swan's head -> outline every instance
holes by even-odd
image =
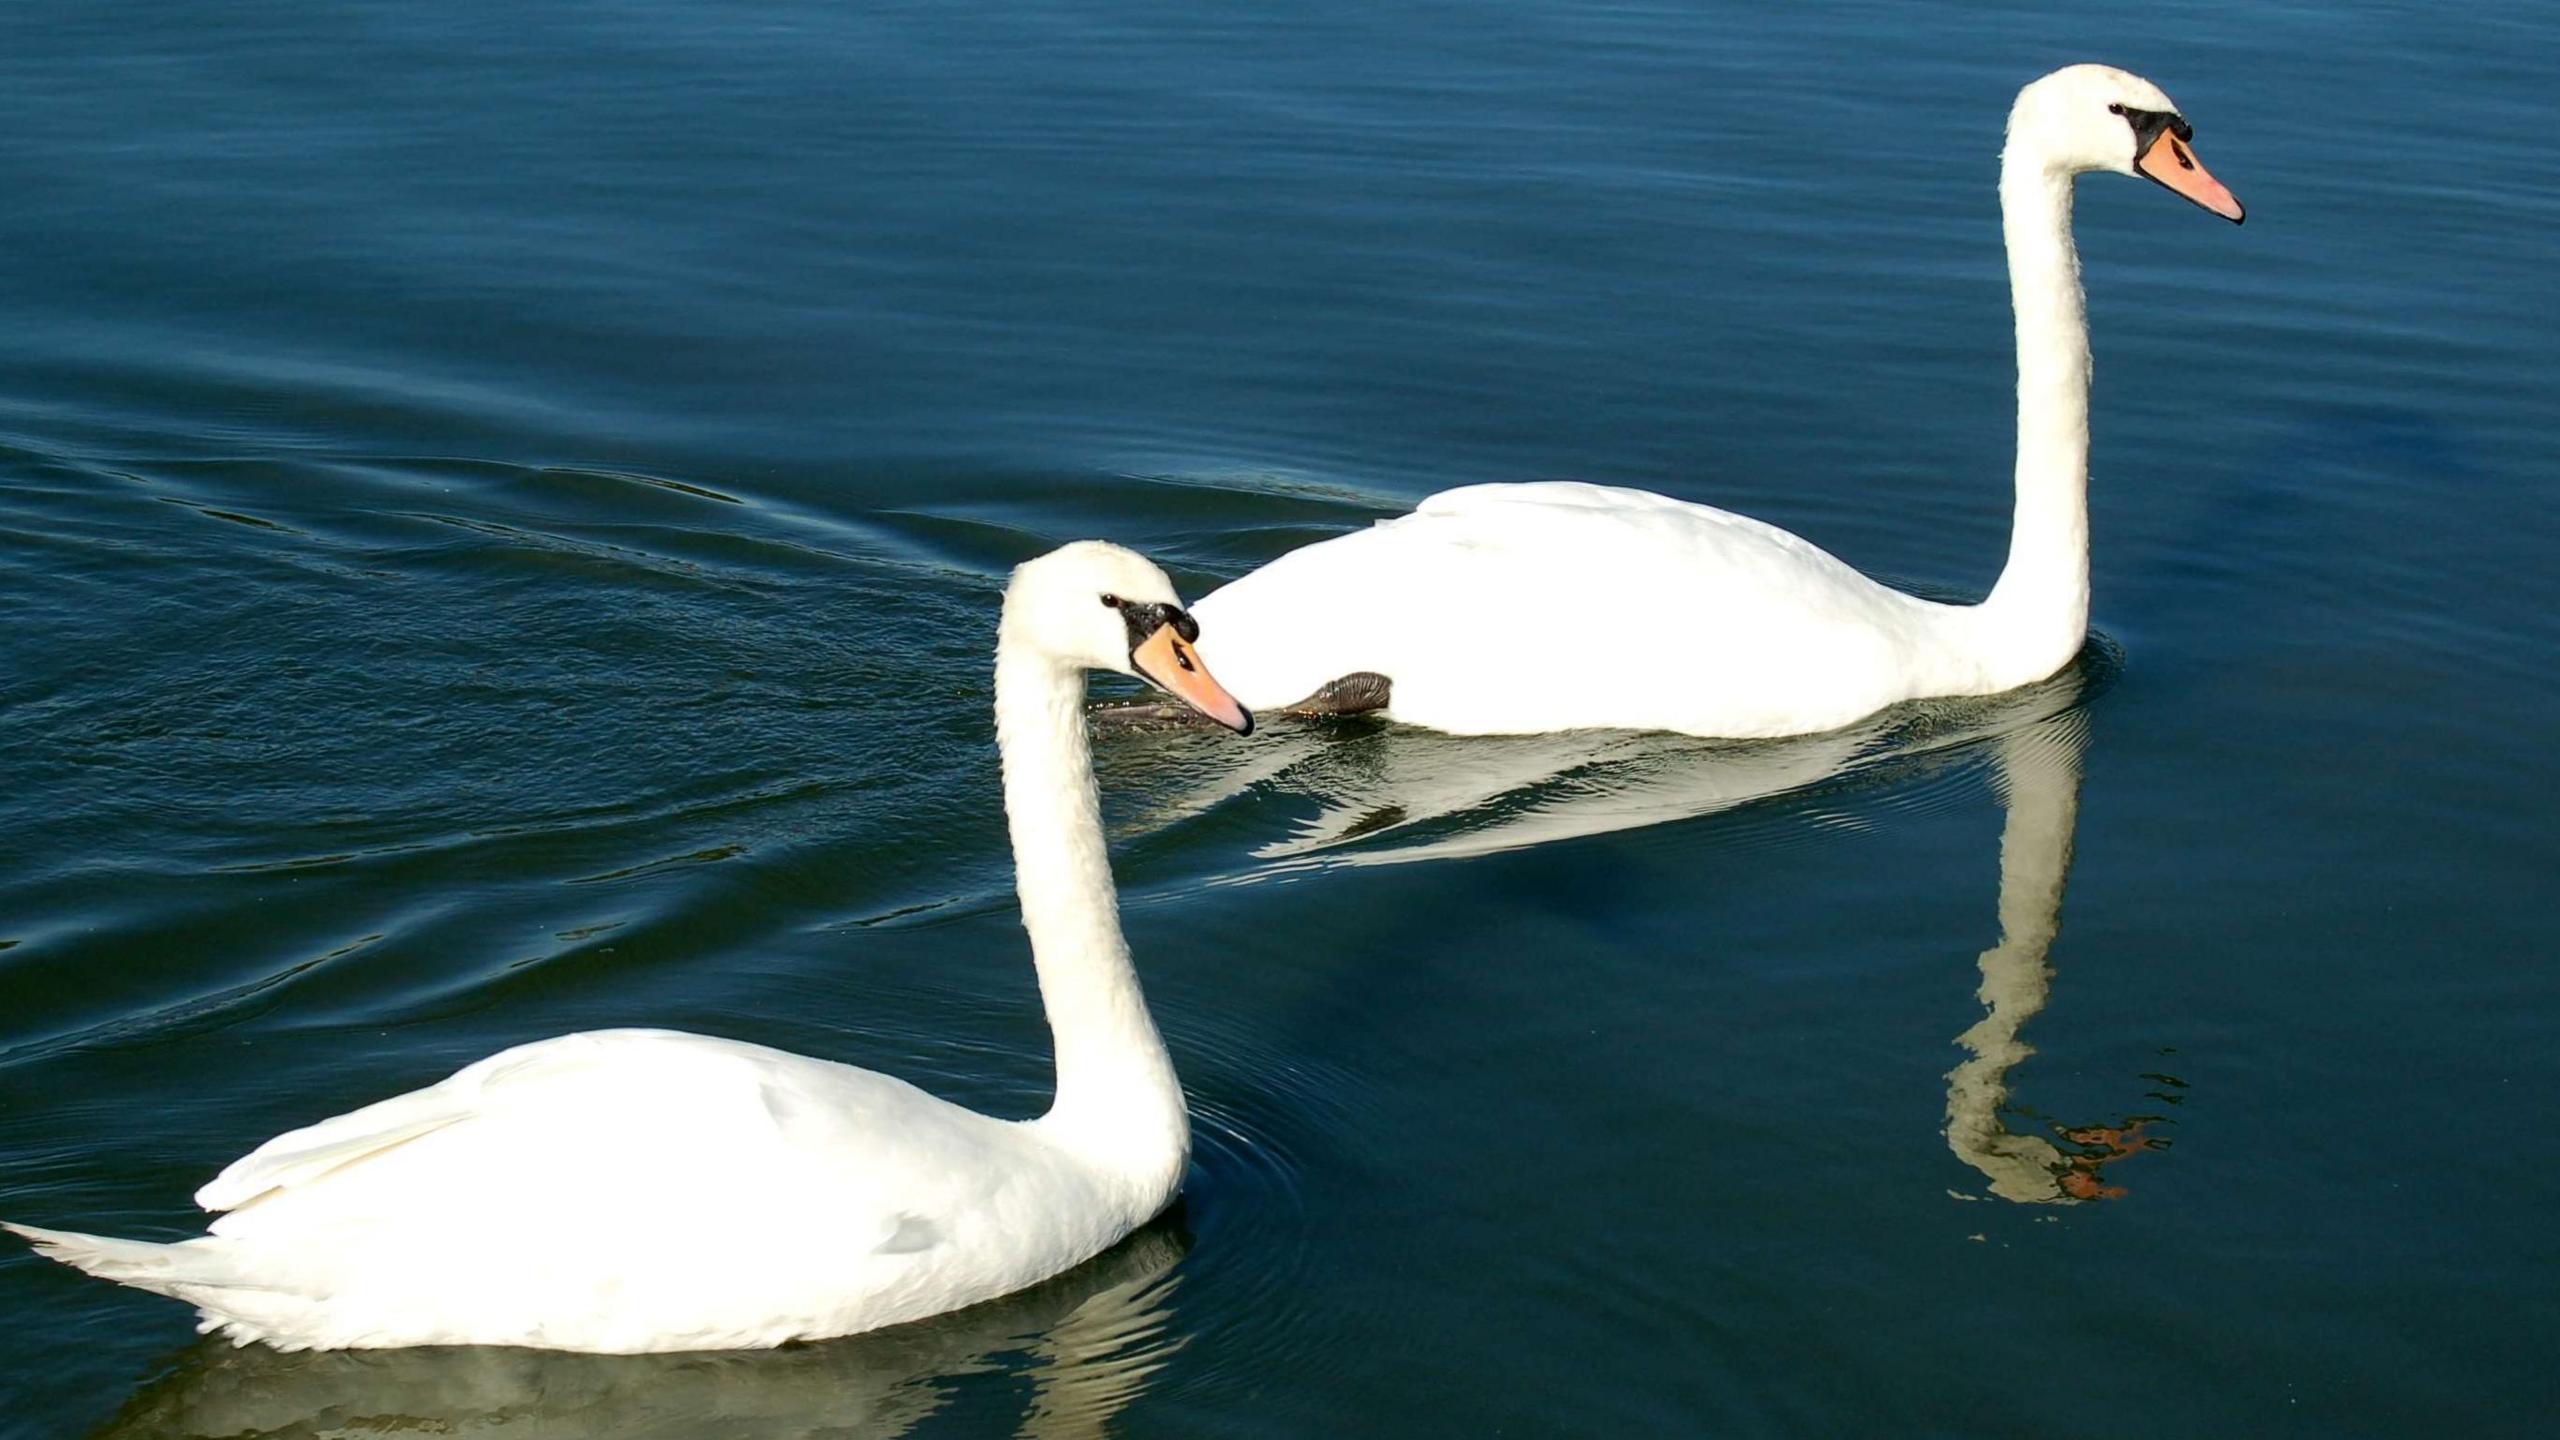
[[[2030,158],[2069,175],[2096,169],[2151,179],[2199,206],[2236,223],[2244,221],[2243,206],[2195,159],[2191,126],[2157,85],[2125,71],[2093,63],[2065,67],[2024,87],[2017,99],[2007,124],[2011,157]]]
[[[1195,646],[1200,632],[1163,570],[1126,548],[1096,540],[1069,544],[1017,567],[1008,585],[999,630],[999,650],[1034,653],[1063,665],[1133,675],[1150,683],[1219,724],[1248,735],[1254,725],[1250,713],[1213,679]]]

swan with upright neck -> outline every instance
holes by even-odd
[[[1999,187],[2016,325],[2018,400],[2015,514],[2008,562],[1986,600],[1969,606],[1931,602],[1873,581],[1804,539],[1754,519],[1638,490],[1567,482],[1475,485],[1430,496],[1413,513],[1285,554],[1199,601],[1196,613],[1220,635],[1222,668],[1235,695],[1260,710],[1331,711],[1383,708],[1390,718],[1458,734],[1525,733],[1607,727],[1751,738],[1829,731],[1911,698],[1999,693],[2056,673],[2084,643],[2089,608],[2087,477],[2090,356],[2071,216],[2074,177],[2090,170],[2142,176],[2237,224],[2242,207],[2195,159],[2188,124],[2157,86],[2119,69],[2075,64],[2025,86],[2010,113]]]
[[[430,1086],[276,1137],[224,1170],[195,1197],[219,1216],[204,1237],[163,1244],[7,1225],[54,1258],[99,1276],[195,1304],[204,1330],[290,1349],[485,1343],[614,1353],[749,1348],[876,1329],[1012,1293],[1099,1254],[1162,1210],[1177,1192],[1189,1151],[1185,1102],[1122,938],[1082,713],[1086,669],[1141,675],[1214,722],[1249,733],[1252,717],[1212,678],[1193,646],[1199,631],[1161,570],[1120,547],[1081,541],[1017,568],[1005,596],[996,652],[995,709],[1018,891],[1055,1047],[1056,1099],[1039,1119],[1004,1121],[951,1104],[886,1075],[737,1041],[651,1029],[572,1034],[504,1050]]]

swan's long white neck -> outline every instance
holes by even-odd
[[[2075,655],[2085,639],[2089,606],[2088,413],[2091,360],[2077,254],[2071,231],[2073,175],[2049,163],[2030,131],[2013,130],[2003,154],[1999,190],[2015,320],[2018,384],[2015,512],[2009,557],[1995,587],[1976,614],[1975,648],[1991,690],[2011,688],[2050,675]]]
[[[1052,1110],[1037,1124],[1068,1148],[1126,1181],[1156,1206],[1171,1198],[1188,1153],[1189,1133],[1183,1098],[1167,1051],[1149,1013],[1121,930],[1081,704],[1085,686],[1081,669],[1000,639],[995,673],[995,708],[1007,814],[1022,912],[1055,1045],[1056,1091]]]

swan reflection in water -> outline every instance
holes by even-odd
[[[1722,742],[1653,733],[1591,732],[1461,739],[1365,719],[1270,726],[1252,746],[1207,747],[1131,736],[1098,748],[1111,792],[1142,797],[1116,829],[1125,837],[1209,822],[1222,803],[1248,794],[1277,805],[1307,807],[1286,836],[1256,846],[1257,867],[1210,883],[1252,883],[1311,869],[1463,858],[1699,817],[1776,796],[1873,782],[1911,787],[1926,769],[1989,742],[2006,807],[2000,857],[2000,943],[1982,955],[1979,995],[1988,1012],[1955,1040],[1970,1056],[1950,1074],[1945,1135],[1954,1154],[1990,1180],[1990,1195],[2019,1203],[2072,1204],[2123,1194],[2100,1176],[2115,1161],[2168,1146],[2156,1115],[2031,1135],[2009,1129],[2008,1072],[2033,1053],[2018,1032],[2046,1003],[2054,975],[2048,965],[2074,833],[2088,700],[2115,671],[2118,652],[2095,639],[2056,677],[2000,696],[1901,705],[1840,732],[1770,741]],[[2156,1074],[2145,1078],[2173,1090],[2181,1082]]]
[[[1018,1294],[929,1320],[835,1340],[758,1351],[609,1355],[496,1347],[286,1352],[209,1337],[180,1354],[171,1372],[133,1398],[99,1437],[404,1436],[435,1434],[653,1440],[731,1434],[842,1439],[902,1436],[953,1401],[960,1376],[1007,1375],[1028,1386],[1028,1402],[1012,1434],[1046,1440],[1100,1437],[1185,1342],[1170,1325],[1174,1270],[1189,1241],[1169,1217],[1074,1271]]]
[[[1999,853],[1999,942],[1980,956],[1982,1019],[1955,1038],[1969,1057],[1948,1074],[1945,1138],[1956,1156],[1988,1179],[1990,1196],[2023,1204],[2071,1204],[2122,1197],[2126,1189],[2101,1178],[2106,1167],[2134,1155],[2168,1148],[2169,1140],[2150,1132],[2166,1121],[2158,1115],[2129,1117],[2111,1125],[2054,1129],[2060,1141],[2010,1130],[2005,1117],[2011,1068],[2035,1053],[2020,1037],[2021,1028],[2047,1004],[2054,973],[2048,962],[2071,860],[2087,731],[2083,713],[2076,712],[2002,736],[1997,743],[2006,811]],[[2183,1084],[2167,1075],[2143,1077],[2174,1089]],[[2154,1091],[2152,1097],[2174,1106],[2176,1094]]]
[[[1107,793],[1128,799],[1128,814],[1115,818],[1115,838],[1141,837],[1207,820],[1220,805],[1248,793],[1282,806],[1315,806],[1292,822],[1289,833],[1252,850],[1263,864],[1227,880],[1247,884],[1307,869],[1463,858],[1689,819],[1862,776],[1895,776],[1979,743],[2070,715],[2117,667],[2116,651],[2094,639],[2067,668],[2045,681],[1993,697],[1924,701],[1897,706],[1840,731],[1774,740],[1722,741],[1654,732],[1576,731],[1521,736],[1453,737],[1363,717],[1267,725],[1251,745],[1208,748],[1180,735],[1126,734],[1096,747]]]

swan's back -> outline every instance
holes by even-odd
[[[1876,584],[1804,539],[1744,516],[1643,491],[1575,482],[1470,485],[1430,496],[1411,514],[1289,553],[1198,602],[1194,611],[1221,655],[1221,677],[1248,706],[1284,706],[1350,670],[1374,670],[1391,678],[1393,716],[1458,734],[1611,727],[1753,737],[1832,729],[1917,692],[1951,662],[1936,643],[1948,609]]]

